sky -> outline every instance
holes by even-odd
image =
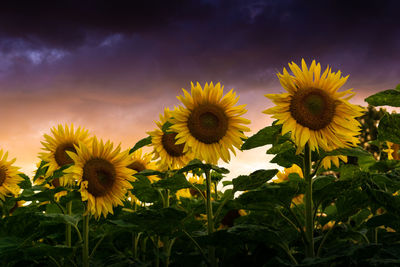
[[[0,148],[7,150],[12,158],[17,158],[16,165],[29,175],[33,174],[42,146],[43,134],[50,133],[50,128],[65,123],[83,127],[104,140],[110,140],[127,150],[156,127],[155,122],[164,108],[180,104],[176,96],[182,93],[182,88],[190,89],[190,82],[222,82],[226,92],[233,88],[241,97],[238,104],[247,104],[247,112],[243,117],[250,119],[250,136],[273,121],[261,112],[273,105],[264,94],[284,92],[276,76],[291,60],[299,64],[303,57],[309,64],[315,58],[324,68],[328,65],[350,77],[343,89],[353,88],[356,95],[351,102],[364,105],[363,99],[374,92],[395,87],[400,81],[400,26],[398,1],[339,0],[335,1],[283,0],[248,1],[230,0],[214,1],[210,0],[86,1],[17,1],[0,4]],[[265,147],[240,153],[228,164],[220,164],[231,170],[231,177],[252,172],[256,169],[271,167]]]

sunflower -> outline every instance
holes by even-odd
[[[324,157],[321,163],[325,170],[329,170],[331,168],[331,164],[333,161],[333,164],[337,167],[339,167],[339,160],[340,158],[343,162],[347,163],[347,156],[340,155],[338,156],[328,156]]]
[[[239,99],[233,89],[223,96],[223,87],[218,82],[214,87],[213,83],[208,84],[206,83],[203,90],[198,82],[195,87],[191,82],[191,95],[183,88],[183,95],[177,97],[185,106],[178,109],[172,112],[172,124],[171,129],[179,134],[176,135],[177,144],[185,144],[184,151],[193,151],[195,157],[205,161],[208,163],[216,164],[221,157],[227,163],[230,159],[230,151],[235,154],[234,146],[239,149],[245,137],[243,131],[250,131],[249,128],[241,124],[249,124],[250,121],[241,117],[246,112],[245,105],[235,106]]]
[[[96,137],[93,137],[91,147],[81,142],[75,148],[76,152],[67,151],[68,155],[74,161],[74,165],[65,170],[65,172],[71,174],[73,178],[77,180],[78,187],[79,185],[82,201],[87,201],[87,212],[98,218],[103,214],[104,218],[109,213],[113,214],[113,207],[119,205],[123,205],[123,201],[128,189],[132,188],[130,181],[134,180],[132,175],[136,172],[128,167],[132,162],[128,150],[121,152],[120,145],[114,149],[113,144],[108,141],[104,144],[102,140],[98,141]]]
[[[142,172],[140,171],[147,170],[156,170],[157,168],[155,163],[151,161],[151,159],[152,155],[148,153],[144,154],[143,155],[142,149],[139,149],[130,154],[131,159],[133,162],[129,165],[127,167],[135,171],[135,173]],[[149,179],[152,183],[160,179],[156,176],[148,176]]]
[[[360,107],[349,103],[348,101],[354,94],[352,89],[338,93],[338,89],[346,82],[348,77],[341,77],[341,72],[333,73],[329,67],[321,74],[321,65],[313,60],[309,70],[303,58],[302,63],[302,70],[293,62],[289,66],[294,75],[290,75],[284,67],[283,74],[277,73],[281,84],[288,93],[278,94],[270,94],[264,95],[274,102],[276,106],[264,111],[264,113],[273,115],[272,117],[278,120],[278,124],[282,124],[282,135],[291,131],[291,137],[297,146],[297,154],[302,151],[307,142],[312,150],[318,150],[319,147],[327,151],[354,146],[359,142],[357,136],[360,130],[360,123],[354,118],[362,115],[363,109]]]
[[[159,159],[157,164],[159,169],[163,170],[168,169],[173,169],[182,167],[186,165],[192,158],[190,152],[184,150],[184,144],[176,144],[176,140],[177,133],[171,131],[163,132],[162,127],[165,123],[171,119],[171,111],[165,107],[164,114],[160,114],[160,121],[156,123],[158,127],[157,129],[153,131],[148,133],[151,137],[154,157],[152,158],[155,160]]]
[[[54,171],[66,165],[74,163],[66,151],[76,152],[75,146],[80,142],[81,142],[87,145],[90,143],[89,138],[88,131],[80,128],[80,127],[74,131],[74,127],[72,123],[71,126],[65,125],[65,127],[58,125],[58,127],[53,127],[51,130],[53,137],[46,134],[44,136],[46,142],[41,142],[44,147],[43,150],[48,151],[40,153],[40,159],[48,163],[44,167],[48,166],[48,169],[46,173],[46,178],[52,175]],[[54,179],[52,182],[53,186],[57,187],[60,186],[64,186],[71,183],[73,181],[64,176],[63,177]]]
[[[0,149],[0,199],[5,201],[5,197],[10,195],[17,196],[20,192],[20,188],[18,184],[24,179],[19,175],[18,167],[12,166],[16,159],[12,159],[11,161],[7,161],[8,156],[8,152],[4,153],[2,149]]]
[[[179,198],[183,197],[188,198],[197,197],[201,197],[201,193],[205,198],[206,192],[199,192],[196,188],[192,187],[193,188],[187,188],[181,189],[176,192],[176,196]],[[194,186],[196,186],[196,184],[204,184],[204,178],[202,175],[192,174],[188,179],[189,183],[190,183]],[[211,187],[211,192],[213,193],[216,191],[212,188]]]
[[[280,183],[284,182],[289,181],[289,175],[292,173],[297,173],[302,179],[303,177],[304,179],[302,170],[298,165],[294,164],[289,168],[285,168],[282,172],[278,172],[276,175],[277,177],[278,178],[273,181],[275,183]],[[300,194],[292,199],[292,202],[297,205],[303,203],[303,199],[304,195],[302,194]]]
[[[383,149],[384,152],[386,152],[389,160],[399,160],[400,158],[398,153],[400,146],[397,144],[388,141],[386,142],[387,146],[387,149]]]

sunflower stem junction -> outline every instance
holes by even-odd
[[[72,228],[70,224],[66,224],[66,245],[67,247],[71,247],[71,234]],[[72,212],[72,201],[68,201],[66,205],[66,209],[67,215],[71,216]]]
[[[212,207],[211,196],[211,187],[212,185],[210,168],[205,168],[204,171],[205,171],[206,179],[206,206],[207,218],[208,234],[211,235],[214,231],[214,224]],[[212,267],[218,266],[217,265],[217,264],[215,256],[215,248],[210,246],[209,246],[208,250],[209,254],[209,260],[211,264]]]
[[[90,216],[91,215],[87,214],[83,216],[83,241],[82,260],[82,266],[85,267],[89,267],[89,224]]]
[[[313,211],[312,188],[311,164],[311,151],[307,142],[304,149],[304,159],[303,164],[304,162],[303,168],[304,176],[306,184],[305,201],[305,215],[306,241],[306,257],[314,257],[314,251],[313,232],[314,228]]]

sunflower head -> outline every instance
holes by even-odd
[[[40,159],[48,163],[44,167],[48,167],[46,174],[46,177],[51,176],[54,171],[66,165],[74,163],[68,152],[76,152],[76,147],[80,142],[89,145],[90,143],[88,131],[78,127],[75,131],[72,123],[71,126],[65,125],[65,127],[59,125],[51,129],[52,134],[51,136],[46,134],[44,135],[45,141],[41,142],[44,147],[45,152],[40,153]],[[63,177],[54,179],[52,182],[53,186],[57,187],[60,186],[64,186],[73,182],[65,176]]]
[[[6,196],[17,196],[20,192],[20,188],[18,184],[24,179],[19,176],[18,167],[13,166],[13,164],[17,159],[13,159],[7,162],[8,155],[8,151],[4,153],[2,149],[0,149],[0,199],[4,201]]]
[[[292,173],[297,173],[302,179],[303,177],[304,179],[302,170],[298,165],[294,164],[289,168],[286,168],[282,171],[281,171],[276,174],[277,178],[278,179],[274,180],[275,183],[279,183],[289,181],[289,175]]]
[[[339,148],[355,146],[359,142],[357,136],[360,131],[360,124],[355,118],[362,115],[363,108],[349,103],[348,100],[355,94],[350,90],[339,92],[337,91],[347,80],[348,76],[342,78],[340,70],[336,73],[331,71],[329,67],[321,74],[321,65],[313,60],[309,69],[303,59],[301,68],[294,63],[289,64],[290,69],[293,73],[292,77],[284,67],[282,74],[278,72],[278,77],[281,84],[288,93],[278,94],[268,94],[265,96],[269,98],[277,105],[263,112],[271,115],[278,120],[278,124],[282,124],[282,134],[292,132],[291,136],[297,146],[297,152],[301,152],[307,142],[312,150],[318,150],[319,147],[327,151],[333,150]]]
[[[87,146],[80,141],[79,146],[75,146],[77,152],[67,152],[69,156],[73,159],[74,165],[68,168],[65,172],[69,173],[78,183],[83,201],[87,201],[87,212],[98,218],[103,214],[104,218],[109,213],[113,213],[113,207],[119,205],[123,205],[122,201],[124,200],[127,190],[132,188],[130,181],[133,181],[133,175],[135,171],[127,167],[133,162],[127,150],[121,153],[120,145],[114,149],[113,143],[100,141],[99,142],[96,137],[92,139],[92,146]]]
[[[147,153],[148,154],[143,154],[142,149],[139,149],[130,154],[130,155],[132,162],[132,163],[127,166],[130,169],[134,170],[136,174],[137,173],[140,172],[144,170],[156,170],[156,166],[154,162],[151,161],[151,159],[152,155]],[[156,176],[148,176],[149,179],[152,183],[160,179]]]
[[[171,111],[165,107],[164,114],[160,114],[160,121],[156,122],[157,129],[153,131],[148,133],[151,136],[153,149],[154,160],[158,160],[157,164],[157,168],[161,170],[173,169],[182,167],[186,165],[192,158],[190,151],[184,149],[184,144],[177,144],[176,139],[177,133],[172,131],[169,128],[167,131],[163,131],[163,125],[171,120]]]
[[[196,87],[192,82],[191,95],[183,88],[183,95],[177,97],[186,107],[180,107],[172,112],[172,124],[171,128],[176,134],[177,144],[185,144],[184,151],[192,150],[195,157],[210,163],[216,164],[221,157],[227,163],[230,159],[230,151],[235,154],[234,146],[239,149],[245,137],[243,131],[250,131],[244,124],[249,124],[250,121],[241,117],[246,111],[245,105],[239,106],[235,106],[239,99],[232,89],[223,97],[223,87],[219,83],[214,86],[213,83],[205,84],[204,89],[197,82]]]

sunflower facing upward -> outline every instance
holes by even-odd
[[[159,159],[157,166],[162,170],[179,168],[185,166],[192,158],[190,152],[184,150],[184,144],[176,144],[176,139],[177,133],[169,130],[169,128],[167,132],[162,132],[162,127],[165,123],[171,119],[171,113],[169,109],[165,107],[164,114],[160,114],[160,121],[156,123],[158,127],[157,129],[153,131],[148,133],[152,139],[153,152],[154,156],[153,159],[155,160]]]
[[[119,205],[123,205],[122,199],[124,200],[127,190],[133,188],[129,181],[135,180],[132,175],[136,172],[128,167],[132,162],[128,150],[121,152],[120,146],[113,148],[113,144],[108,141],[104,144],[102,140],[99,142],[94,136],[90,148],[80,141],[79,146],[75,146],[76,152],[67,151],[70,158],[74,161],[74,165],[64,171],[70,173],[79,183],[82,201],[87,201],[87,212],[98,218],[103,214],[104,218],[109,213],[113,214],[113,207]]]
[[[183,88],[183,95],[177,97],[185,106],[178,109],[172,112],[172,124],[171,129],[178,133],[176,137],[176,144],[185,144],[184,151],[192,151],[195,157],[205,161],[208,163],[216,164],[221,157],[227,163],[230,159],[230,151],[235,154],[234,146],[239,149],[243,142],[242,139],[246,138],[243,132],[250,131],[249,128],[241,124],[249,124],[250,121],[241,117],[246,112],[245,105],[235,106],[239,99],[233,89],[223,96],[223,87],[218,82],[214,87],[213,83],[205,84],[203,90],[198,82],[196,86],[191,82],[191,95]]]
[[[355,146],[359,142],[356,136],[359,135],[360,125],[355,118],[362,115],[363,109],[358,106],[350,104],[348,100],[355,94],[350,90],[338,92],[338,89],[346,82],[348,77],[341,77],[341,72],[333,73],[329,67],[321,74],[321,65],[313,60],[309,70],[303,58],[302,63],[302,70],[293,62],[289,66],[294,75],[290,75],[284,67],[283,74],[277,73],[281,84],[288,93],[278,94],[270,94],[264,95],[274,102],[276,106],[264,111],[264,113],[273,115],[272,117],[278,120],[278,124],[282,124],[282,135],[291,131],[291,136],[297,146],[297,154],[302,151],[307,142],[312,150],[318,150],[318,146],[326,151],[330,151],[339,148]]]
[[[89,138],[88,131],[80,128],[80,127],[74,131],[74,127],[72,123],[71,126],[65,125],[65,127],[58,125],[58,127],[53,127],[51,130],[53,137],[46,134],[44,136],[46,142],[41,142],[44,147],[43,150],[48,151],[40,153],[40,159],[47,162],[48,169],[46,173],[46,177],[51,176],[54,171],[66,165],[74,163],[73,161],[67,153],[67,151],[76,152],[75,147],[73,146],[77,146],[79,142],[81,142],[87,145],[90,143]],[[51,182],[55,187],[64,186],[73,182],[65,177],[61,177],[60,179],[55,179]]]
[[[12,159],[11,161],[7,161],[8,156],[8,152],[3,153],[3,149],[0,149],[0,198],[3,202],[6,196],[10,196],[11,195],[16,196],[20,193],[20,188],[18,184],[24,179],[19,176],[18,167],[12,166],[16,159]]]

